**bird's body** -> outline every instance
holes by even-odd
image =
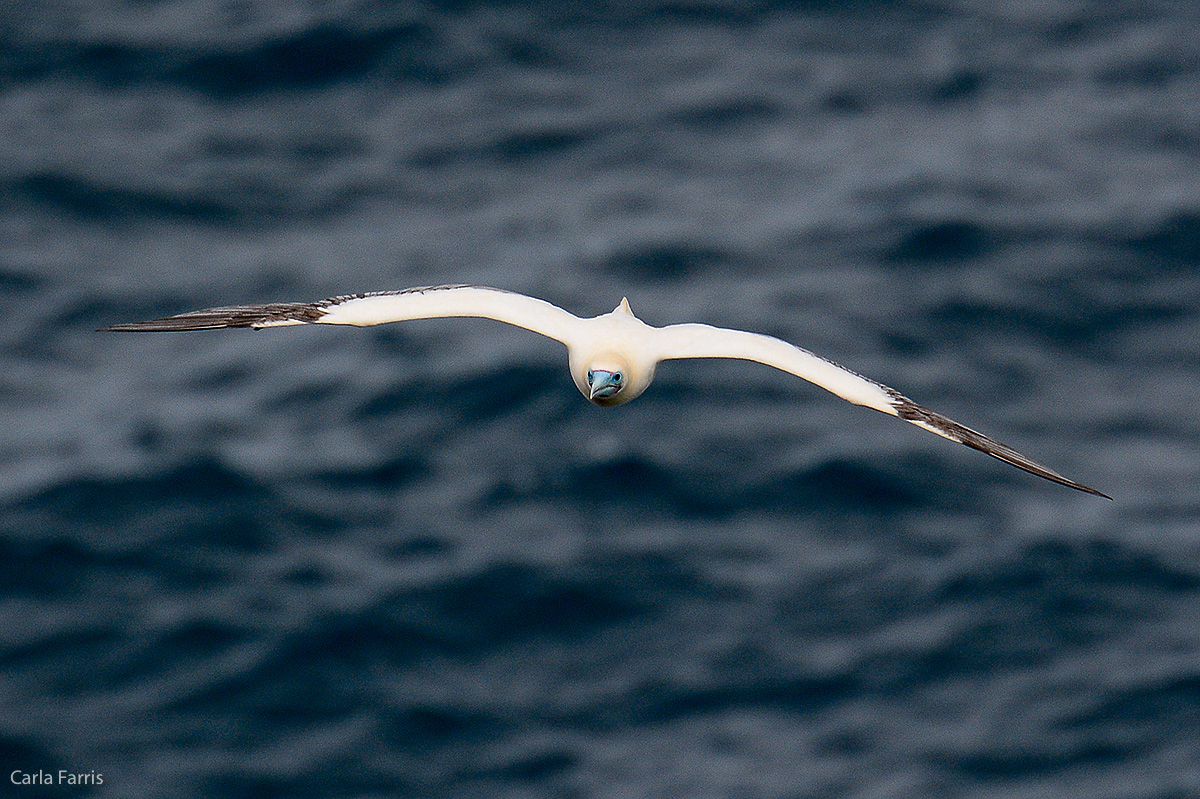
[[[144,322],[114,325],[106,330],[124,332],[154,332],[246,327],[255,329],[306,324],[329,324],[367,326],[406,320],[454,317],[483,317],[509,323],[560,341],[568,348],[570,374],[582,394],[598,406],[615,406],[633,400],[648,388],[660,361],[687,358],[734,358],[759,362],[803,378],[847,400],[902,419],[951,440],[961,443],[1049,480],[1098,496],[1107,495],[1063,476],[996,441],[917,404],[900,393],[785,341],[761,334],[691,323],[652,327],[634,316],[625,298],[611,313],[583,319],[543,300],[489,287],[452,285],[343,296],[310,303],[283,303],[215,308]]]

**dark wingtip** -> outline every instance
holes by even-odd
[[[1076,490],[1113,501],[1113,497],[1083,484],[1069,479],[1000,442],[924,407],[892,389],[886,389],[892,397],[894,410],[899,417],[1030,473],[1050,481]]]
[[[96,332],[170,332],[200,330],[221,329],[225,328],[247,326],[208,321],[191,317],[170,317],[166,318],[132,323],[123,323],[100,329]]]
[[[142,322],[123,323],[100,329],[96,332],[170,332],[235,328],[256,328],[284,323],[311,323],[317,321],[326,313],[325,307],[330,301],[315,303],[274,303],[270,304],[211,308]]]
[[[1101,497],[1110,501],[1114,501],[1113,497],[1100,491],[1081,484],[1075,484],[1073,487],[1090,494]]]
[[[1031,473],[1042,477],[1051,481],[1077,490],[1085,493],[1113,501],[1113,497],[1091,487],[1068,479],[1044,467],[1039,471],[1035,471],[1022,464],[1012,462],[1005,458],[989,452],[993,456],[1010,463]]]
[[[196,329],[193,327],[169,327],[161,324],[164,320],[150,320],[152,321],[133,323],[123,323],[104,328],[100,328],[95,332],[158,332],[170,330]]]

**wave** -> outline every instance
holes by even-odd
[[[196,28],[186,32],[193,34],[191,41],[164,36],[148,42],[142,38],[72,39],[60,35],[49,42],[40,36],[19,37],[10,31],[0,63],[0,80],[9,83],[62,78],[87,81],[108,88],[157,83],[194,91],[222,100],[266,92],[314,89],[334,83],[359,79],[374,71],[384,71],[388,79],[420,82],[435,81],[443,75],[437,59],[443,43],[434,29],[419,22],[384,24],[363,28],[332,22],[317,21],[295,30],[282,30],[247,42],[234,35],[212,38]]]

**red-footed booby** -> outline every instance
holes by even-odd
[[[459,317],[489,318],[524,328],[564,343],[568,349],[570,374],[581,393],[597,406],[617,406],[637,398],[649,387],[659,361],[689,358],[734,358],[758,362],[798,376],[852,403],[895,416],[952,441],[966,445],[1033,474],[1080,491],[1111,499],[1104,493],[1067,478],[999,442],[924,407],[896,391],[808,351],[771,336],[695,323],[650,327],[635,316],[624,298],[612,312],[591,318],[580,318],[546,301],[503,290],[479,286],[449,285],[340,296],[309,303],[280,303],[212,308],[149,321],[114,325],[104,330],[123,332],[182,331],[227,328],[264,328],[310,324],[366,326],[416,319]]]

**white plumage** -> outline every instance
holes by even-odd
[[[801,377],[854,404],[872,408],[978,450],[1048,480],[1098,496],[1108,495],[1069,479],[990,438],[920,406],[898,392],[780,339],[760,334],[693,323],[653,327],[636,318],[624,299],[612,312],[591,318],[580,318],[546,301],[494,288],[458,285],[416,288],[337,297],[310,303],[284,303],[213,308],[145,322],[114,325],[106,330],[136,332],[175,331],[243,327],[256,329],[304,324],[373,325],[426,318],[477,317],[493,319],[522,327],[562,342],[568,349],[571,376],[581,392],[597,405],[616,406],[637,398],[650,384],[659,361],[686,358],[731,358],[755,361]]]

